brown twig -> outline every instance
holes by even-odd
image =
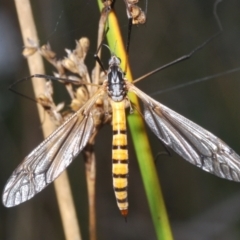
[[[83,152],[83,154],[85,161],[85,166],[87,186],[88,191],[89,213],[89,232],[90,238],[91,240],[95,240],[97,239],[96,228],[96,220],[95,197],[95,193],[96,171],[96,160],[95,153],[93,149],[94,141],[100,127],[101,127],[101,123],[96,130],[95,128],[95,132],[89,141]],[[97,49],[98,49],[102,42],[104,33],[105,31],[105,26],[109,13],[111,9],[109,7],[105,7],[102,11],[99,22],[98,33]],[[93,79],[93,83],[95,84],[99,84],[100,80],[100,67],[98,63],[96,62],[94,75]],[[92,86],[90,91],[90,95],[94,94],[94,93],[97,89],[96,87]],[[99,59],[101,55],[101,49],[99,49],[98,54],[97,52]]]
[[[61,174],[61,175],[54,183],[56,193],[60,211],[64,230],[65,235],[66,239],[73,240],[80,240],[81,238],[80,232],[77,219],[74,205],[66,171]],[[16,7],[21,30],[23,39],[25,45],[27,45],[27,39],[29,38],[37,42],[38,38],[36,28],[34,22],[31,8],[29,0],[15,0]],[[31,74],[39,73],[40,74],[44,74],[44,69],[42,59],[39,54],[34,54],[28,61],[29,69]],[[35,78],[32,80],[35,96],[37,97],[44,92],[45,86],[45,80],[41,78]],[[54,124],[49,117],[46,117],[43,125],[42,126],[44,137],[47,137],[55,128]],[[43,112],[40,105],[38,105],[38,110],[40,119],[43,119]]]

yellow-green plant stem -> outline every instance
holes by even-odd
[[[163,198],[158,177],[157,174],[149,142],[145,131],[145,127],[142,118],[137,114],[130,114],[128,117],[128,122],[136,153],[141,173],[148,202],[156,233],[157,239],[162,240],[169,240],[173,239]],[[108,19],[109,27],[107,38],[110,49],[114,50],[114,52],[117,56],[121,58],[122,62],[122,68],[124,69],[127,62],[126,76],[129,81],[132,81],[131,71],[128,65],[124,46],[115,14],[111,12]],[[129,94],[129,99],[130,97],[132,103],[139,108],[138,99],[134,94]],[[97,0],[101,11],[103,7],[101,0]]]

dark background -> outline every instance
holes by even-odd
[[[173,232],[176,239],[240,239],[240,184],[218,178],[191,165],[172,152],[172,157],[162,156],[157,159],[156,164]],[[130,63],[135,78],[189,52],[219,30],[213,15],[213,1],[191,0],[152,0],[148,2],[147,24],[133,28],[130,55]],[[1,0],[0,5],[0,189],[2,190],[10,174],[25,156],[42,141],[41,124],[38,118],[35,104],[8,91],[8,87],[12,82],[29,75],[26,61],[21,55],[23,43],[20,33],[13,0]],[[97,157],[97,221],[98,239],[156,239],[133,148],[129,137],[130,161],[129,195],[130,211],[127,224],[122,218],[116,205],[112,188],[111,171],[111,129],[108,125],[98,135],[95,148]],[[163,94],[154,95],[154,98],[217,135],[231,146],[235,151],[240,153],[240,115],[239,111],[240,95],[240,71],[232,74],[219,77]],[[186,82],[240,67],[240,0],[230,0],[221,2],[217,10],[224,29],[223,34],[206,46],[189,60],[178,64],[141,82],[136,85],[150,95],[160,90]],[[92,44],[86,61],[90,71],[94,65],[93,55],[96,50],[96,41],[99,13],[95,0],[34,0],[32,5],[41,45],[49,41],[60,58],[64,56],[64,48],[75,48],[75,40],[83,36],[88,36]],[[52,184],[31,200],[19,206],[9,209],[0,206],[0,239],[8,240],[23,239],[27,240],[34,239],[64,239],[62,227]],[[83,238],[88,240],[88,212],[83,160],[80,155],[68,169]],[[115,7],[125,39],[127,34],[127,20],[123,1],[117,0]],[[154,155],[163,150],[161,145],[151,132],[149,135]],[[62,85],[55,92],[57,101],[65,101],[66,93]],[[31,95],[31,86],[29,82],[18,87],[27,94]],[[46,63],[48,75],[52,74],[53,68]],[[142,0],[143,10],[146,3]],[[109,57],[107,50],[105,55]]]

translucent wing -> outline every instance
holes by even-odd
[[[151,98],[140,90],[130,83],[128,83],[127,86],[129,91],[133,92],[144,102],[144,118],[146,122],[155,135],[163,142],[186,160],[204,170],[220,177],[239,182],[240,180],[240,156],[235,153],[229,146],[220,139],[201,127],[189,120],[163,105]]]
[[[7,207],[11,207],[19,204],[31,198],[59,176],[61,172],[65,170],[72,161],[86,145],[94,130],[94,120],[91,111],[93,105],[99,96],[104,94],[105,92],[101,87],[96,94],[80,109],[74,114],[35,149],[31,152],[15,170],[9,179],[5,187],[3,194],[3,204]]]

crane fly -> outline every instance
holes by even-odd
[[[112,153],[112,165],[113,185],[118,206],[123,216],[127,216],[128,212],[127,187],[128,187],[128,158],[125,109],[128,91],[134,93],[143,101],[143,118],[151,130],[166,146],[171,148],[184,159],[202,169],[219,177],[239,182],[240,180],[240,156],[235,153],[227,144],[211,133],[150,97],[128,81],[120,67],[120,60],[113,52],[109,62],[109,67],[106,73],[106,78],[103,83],[92,97],[75,113],[59,127],[45,140],[27,156],[11,175],[5,187],[3,194],[3,204],[7,207],[12,207],[30,199],[58,177],[68,166],[72,161],[83,149],[94,131],[95,126],[94,121],[94,105],[97,100],[102,97],[108,99],[112,108],[112,126],[113,130]]]

